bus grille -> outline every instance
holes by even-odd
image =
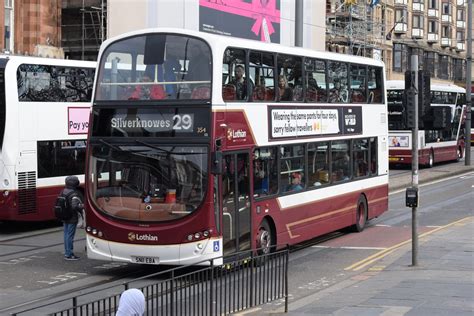
[[[21,214],[36,213],[36,174],[35,170],[30,172],[20,172],[18,175],[18,205],[19,209],[18,213]]]

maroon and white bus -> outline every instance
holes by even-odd
[[[429,120],[425,120],[426,126],[419,128],[418,140],[419,148],[419,163],[428,167],[432,167],[434,163],[453,160],[454,161],[461,159],[464,155],[465,140],[464,133],[464,128],[466,101],[465,89],[455,85],[435,84],[431,84],[431,108],[436,110],[430,114]],[[406,126],[405,116],[406,112],[402,101],[405,89],[405,82],[401,80],[388,80],[387,84],[389,128],[389,164],[411,165],[412,159],[412,142],[411,144],[412,132]],[[447,111],[435,111],[443,108]]]
[[[55,219],[53,209],[54,202],[59,192],[64,185],[64,180],[67,175],[78,175],[82,181],[84,175],[86,142],[91,103],[92,89],[96,63],[92,62],[21,56],[0,55],[0,221],[42,221]]]
[[[382,214],[388,207],[388,135],[384,67],[383,63],[372,59],[302,49],[176,29],[154,29],[129,33],[106,41],[101,48],[93,100],[93,112],[88,146],[86,190],[87,253],[89,258],[95,259],[155,264],[191,264],[233,252],[261,248],[264,253],[283,245],[297,243],[350,226],[361,232],[367,221]]]

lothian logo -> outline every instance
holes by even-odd
[[[128,236],[129,241],[133,242],[136,241],[158,241],[158,236],[153,235],[149,234],[141,234],[130,232],[129,231]]]
[[[246,131],[241,129],[235,130],[234,130],[230,128],[227,131],[227,138],[229,141],[233,139],[245,139],[246,137]]]

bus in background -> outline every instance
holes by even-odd
[[[154,264],[191,264],[239,251],[254,249],[266,254],[282,245],[295,244],[348,226],[361,232],[369,220],[382,214],[388,208],[388,138],[384,64],[373,59],[315,51],[176,29],[155,29],[129,33],[106,41],[101,48],[94,91],[91,127],[89,134],[86,180],[87,254],[92,259]]]
[[[88,128],[95,62],[76,61],[22,56],[0,55],[0,221],[43,221],[55,219],[53,207],[57,195],[64,186],[64,180],[66,175],[78,175],[83,179],[85,160],[86,141]]]
[[[454,85],[431,84],[431,112],[425,118],[423,125],[419,127],[418,141],[419,147],[419,163],[428,167],[432,167],[434,163],[445,161],[457,161],[463,157],[465,144],[464,129],[466,97],[464,88]],[[388,113],[389,127],[389,164],[412,165],[412,132],[407,127],[403,100],[405,91],[405,80],[388,80],[387,85]]]

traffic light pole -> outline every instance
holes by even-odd
[[[418,149],[419,119],[418,121],[419,113],[419,109],[418,105],[419,101],[419,93],[420,93],[418,85],[418,55],[411,55],[411,70],[414,75],[411,81],[413,86],[410,88],[414,90],[414,102],[414,118],[412,134],[412,188],[418,193],[418,174],[419,164]],[[417,219],[417,202],[412,208],[412,266],[417,266],[418,247]]]

